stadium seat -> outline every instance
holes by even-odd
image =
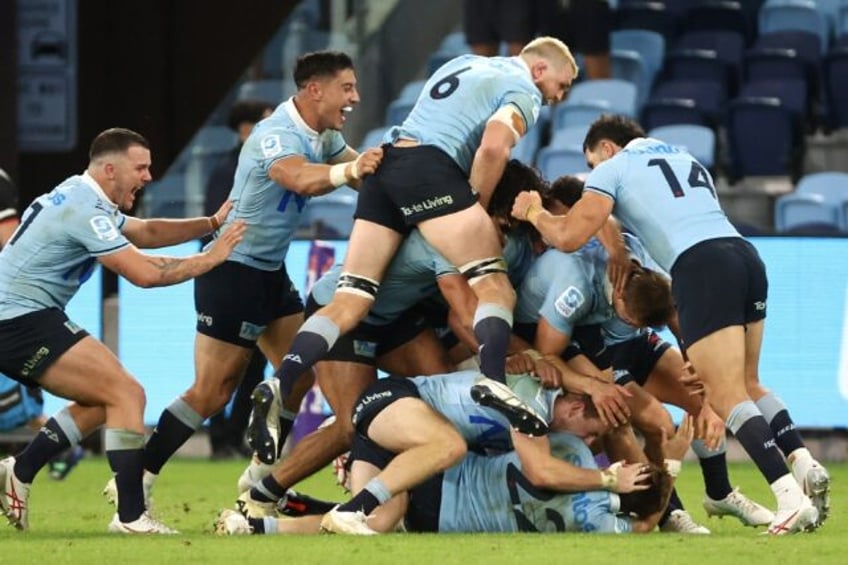
[[[577,149],[582,151],[583,143],[590,126],[590,124],[581,124],[579,125],[565,126],[554,131],[548,147],[563,149],[561,148]]]
[[[833,171],[813,173],[802,176],[796,185],[795,192],[810,194],[820,194],[829,201],[834,203],[848,200],[848,173]]]
[[[846,93],[848,89],[848,47],[841,47],[831,51],[827,56],[824,63],[824,87],[829,113],[829,122],[831,126],[837,128],[848,127],[848,97]]]
[[[819,49],[820,45],[818,35],[805,31],[789,30],[762,34],[758,37],[750,54],[767,52],[772,49],[785,50],[791,50],[790,58],[797,59],[803,67],[809,87],[808,90],[811,96],[817,96],[820,91],[820,70],[822,57]],[[768,72],[772,74],[771,78],[781,78],[796,72],[791,69],[782,69],[783,64],[795,65],[787,62],[782,63],[776,57],[771,63],[774,67]]]
[[[643,2],[631,2],[621,3],[615,13],[616,17],[615,29],[637,29],[653,31],[662,35],[666,42],[673,41],[678,32],[679,16],[667,8],[663,2],[655,1],[647,1]]]
[[[790,111],[776,98],[748,98],[742,97],[730,102],[728,109],[727,124],[727,132],[732,162],[731,176],[735,178],[750,176],[774,175],[783,176],[795,172],[798,154],[796,146],[800,147],[802,142],[797,132],[796,123]]]
[[[790,112],[799,131],[804,128],[804,124],[809,108],[809,102],[806,82],[802,79],[785,79],[779,80],[772,79],[768,80],[758,80],[744,83],[739,97],[760,98],[774,98],[779,100],[782,106]]]
[[[649,94],[653,77],[650,76],[642,57],[637,51],[614,49],[611,53],[612,78],[618,79],[633,83],[637,88],[637,94],[636,103],[637,111],[642,107]]]
[[[644,128],[649,129],[668,125],[683,124],[689,124],[707,126],[711,123],[702,109],[697,108],[695,100],[687,98],[653,98],[643,107],[641,121]]]
[[[611,114],[616,113],[612,106],[607,102],[603,100],[598,100],[593,102],[568,102],[559,104],[553,109],[552,129],[554,133],[558,130],[566,126],[589,125],[604,114]]]
[[[718,53],[714,50],[696,49],[683,49],[669,52],[666,57],[664,66],[661,76],[661,81],[678,80],[698,81],[719,85],[722,89],[722,99],[734,95],[730,88],[736,85],[733,80],[731,68],[718,57]]]
[[[778,232],[791,232],[796,233],[829,231],[836,232],[840,231],[840,211],[839,207],[825,200],[820,194],[802,194],[795,192],[778,197],[775,208],[775,226]]]
[[[685,104],[692,107],[704,117],[698,119],[690,118],[689,121],[679,123],[715,124],[720,121],[727,100],[725,85],[715,81],[708,82],[695,80],[684,80],[677,80],[663,81],[655,85],[654,91],[649,101],[653,103],[665,100],[690,100],[691,104]],[[655,127],[660,124],[655,124],[647,127]]]
[[[582,82],[573,86],[564,104],[558,106],[562,106],[575,103],[588,103],[604,101],[608,104],[612,112],[629,116],[636,116],[636,109],[637,87],[632,83],[618,79],[602,79]],[[556,116],[553,121],[556,122]]]
[[[563,149],[548,147],[540,149],[537,160],[537,166],[546,180],[552,181],[561,176],[566,174],[573,175],[588,172],[589,170],[584,153],[581,149],[565,148]]]
[[[716,58],[726,66],[727,88],[728,93],[735,93],[741,83],[744,53],[745,53],[745,37],[737,32],[725,30],[717,30],[715,31],[688,31],[682,34],[674,46],[674,51],[687,50],[702,50],[715,52]]]
[[[683,28],[690,32],[704,31],[709,32],[727,31],[737,33],[743,38],[746,45],[750,45],[754,38],[754,24],[753,17],[747,13],[742,3],[736,1],[714,0],[695,3],[687,12]],[[749,4],[751,0],[743,0]]]
[[[610,38],[612,50],[630,50],[638,52],[642,57],[649,76],[653,78],[660,71],[665,54],[666,47],[665,40],[661,34],[649,30],[633,29],[622,29],[611,32]]]
[[[830,28],[826,16],[817,9],[816,3],[811,0],[780,0],[772,2],[768,2],[760,8],[759,17],[759,33],[764,34],[778,31],[797,30],[806,31],[816,34],[820,41],[820,53],[826,53],[829,44]]]
[[[715,147],[716,137],[712,129],[703,126],[684,124],[672,125],[655,128],[648,132],[648,136],[659,139],[669,144],[683,147],[707,169],[712,169],[715,163]]]
[[[848,36],[848,2],[842,2],[839,8],[837,17],[835,34],[837,37],[841,37]]]

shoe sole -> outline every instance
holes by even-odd
[[[718,517],[719,519],[723,519],[725,517],[730,517],[738,519],[743,526],[755,528],[763,526],[768,526],[772,521],[757,523],[748,521],[741,516],[731,511],[726,511],[709,506],[705,503],[703,507],[708,518]]]
[[[497,411],[507,418],[513,428],[521,433],[532,436],[540,436],[545,435],[549,432],[548,424],[534,415],[519,407],[511,405],[500,398],[484,384],[478,384],[471,387],[470,392],[472,399],[478,404],[482,406],[491,408]]]
[[[818,513],[818,517],[813,525],[806,527],[808,531],[814,530],[822,525],[829,515],[830,503],[830,477],[824,472],[820,472],[813,481],[805,482],[807,494]]]
[[[248,443],[262,463],[273,464],[278,456],[275,442],[267,426],[267,417],[274,399],[273,394],[266,386],[259,385],[255,388],[251,395],[251,399],[253,410],[253,416],[249,423],[247,433]]]

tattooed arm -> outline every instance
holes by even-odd
[[[147,255],[139,251],[135,246],[131,245],[111,254],[99,257],[98,260],[106,267],[140,287],[147,288],[177,284],[205,273],[226,260],[235,246],[241,241],[245,228],[244,223],[239,221],[231,225],[214,243],[207,251],[183,258]]]

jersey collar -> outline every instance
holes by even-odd
[[[298,128],[304,131],[308,135],[312,137],[318,137],[319,133],[309,126],[302,117],[298,111],[296,106],[294,103],[294,98],[293,96],[283,103],[283,106],[286,112]]]
[[[82,181],[88,186],[89,186],[96,195],[101,198],[105,201],[109,203],[112,207],[117,208],[117,204],[112,201],[105,193],[102,188],[96,180],[86,171],[81,175]]]

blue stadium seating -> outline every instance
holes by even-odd
[[[537,166],[546,180],[552,181],[561,176],[567,174],[573,175],[588,172],[589,170],[585,156],[581,149],[569,148],[559,148],[545,147],[540,150],[537,159]]]
[[[682,28],[690,32],[701,31],[711,32],[726,31],[737,33],[744,38],[745,44],[750,45],[755,35],[754,28],[753,15],[749,15],[744,8],[742,3],[735,1],[705,1],[695,3],[688,11]]]
[[[673,41],[678,32],[679,15],[673,11],[669,10],[663,2],[653,1],[635,2],[629,1],[621,3],[616,11],[616,17],[615,28],[620,29],[640,29],[654,31],[663,36],[666,42]]]
[[[592,80],[579,83],[573,86],[564,104],[560,104],[555,111],[555,115],[561,106],[577,103],[590,103],[602,101],[606,103],[612,112],[629,116],[636,116],[637,87],[632,83],[618,79],[603,79],[601,80]],[[556,114],[554,120],[556,126]]]
[[[711,51],[715,53],[715,57],[726,66],[725,76],[728,81],[726,90],[729,94],[736,92],[741,81],[742,73],[742,66],[745,49],[745,37],[735,31],[721,30],[713,31],[688,31],[683,33],[677,41],[674,47],[674,51],[688,50],[703,51]]]
[[[660,81],[655,87],[649,102],[649,107],[643,108],[643,117],[648,123],[643,124],[646,129],[672,123],[690,123],[704,125],[714,125],[720,121],[726,100],[725,85],[717,81],[681,80]],[[659,119],[661,115],[667,116],[663,119]]]
[[[648,74],[652,79],[661,70],[666,48],[665,39],[658,33],[649,30],[631,29],[623,29],[610,32],[611,50],[630,50],[637,51],[642,57]]]
[[[633,83],[637,88],[637,93],[636,104],[637,110],[642,107],[650,91],[653,78],[649,73],[641,55],[637,51],[629,50],[613,49],[611,53],[612,78],[623,80]]]
[[[748,98],[742,97],[730,102],[727,114],[727,132],[732,162],[731,177],[738,178],[749,176],[774,175],[787,175],[793,172],[796,165],[796,145],[801,146],[795,120],[791,112],[776,98]]]
[[[599,100],[591,102],[572,102],[570,100],[559,104],[553,109],[552,128],[554,133],[558,130],[566,126],[589,125],[602,115],[617,113],[609,103],[603,100]]]
[[[554,131],[548,146],[552,148],[568,148],[582,150],[584,140],[591,124],[581,124],[579,125],[565,126]]]
[[[840,230],[840,208],[827,201],[819,194],[802,194],[795,192],[778,197],[775,208],[775,226],[778,232],[809,233],[827,231],[836,232]]]
[[[715,163],[715,150],[716,136],[712,129],[702,126],[686,124],[680,124],[655,128],[649,131],[648,135],[674,145],[683,147],[707,169],[712,169]]]
[[[215,167],[224,155],[234,149],[238,144],[238,136],[226,126],[205,126],[198,130],[189,145],[190,149],[185,174],[186,195],[189,200],[197,202],[203,202],[210,176]]]
[[[759,33],[764,34],[778,31],[797,30],[807,31],[816,34],[820,40],[820,53],[825,53],[829,47],[830,27],[826,16],[816,8],[816,3],[811,0],[778,0],[768,2],[760,8],[759,17]]]

